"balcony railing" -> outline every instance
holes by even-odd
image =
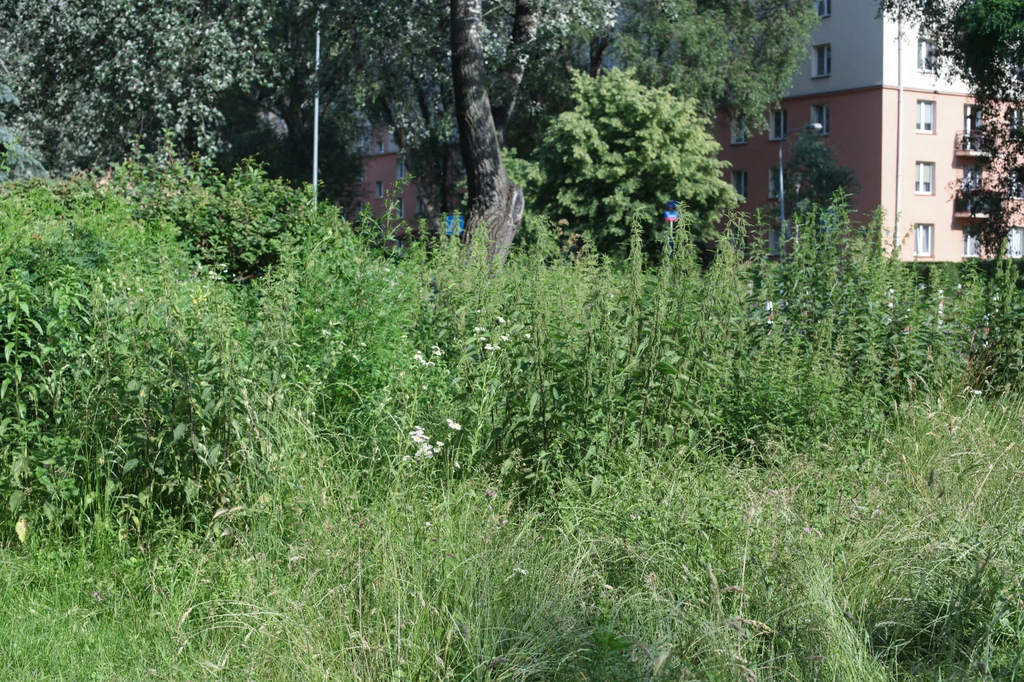
[[[988,144],[989,141],[982,132],[976,130],[974,131],[961,131],[956,133],[955,140],[955,154],[962,156],[985,156],[989,155]]]
[[[986,219],[996,212],[1001,202],[1001,194],[992,190],[966,187],[958,190],[954,199],[954,214],[957,218],[980,219]]]

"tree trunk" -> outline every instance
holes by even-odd
[[[460,145],[467,174],[468,214],[463,238],[467,243],[480,231],[486,228],[487,250],[490,258],[500,263],[504,261],[522,218],[524,205],[522,189],[511,182],[504,167],[488,94],[481,36],[481,0],[450,0],[452,67]]]
[[[509,90],[503,102],[499,102],[492,112],[500,146],[504,141],[505,131],[516,103],[520,86],[524,77],[528,56],[524,51],[524,47],[535,39],[539,22],[534,13],[534,0],[516,0],[511,39],[509,67],[504,71],[503,78],[508,84]]]

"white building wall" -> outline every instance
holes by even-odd
[[[831,0],[831,15],[820,19],[818,27],[812,31],[807,58],[802,66],[800,73],[794,76],[791,89],[786,97],[794,97],[881,85],[883,80],[884,21],[878,17],[878,3],[874,0]],[[813,77],[814,45],[832,44],[832,76],[819,78]]]
[[[918,68],[918,51],[919,33],[916,27],[903,25],[903,47],[902,54],[899,58],[899,25],[894,21],[887,19],[884,22],[884,47],[885,51],[883,85],[897,88],[899,84],[899,65],[902,61],[903,71],[902,75],[904,88],[942,93],[967,95],[970,91],[966,83],[948,76],[941,76],[933,72],[923,71]],[[859,2],[871,2],[871,0],[855,0]]]

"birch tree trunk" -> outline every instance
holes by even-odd
[[[467,174],[468,212],[463,238],[466,242],[485,234],[488,254],[492,261],[504,262],[523,215],[524,199],[522,190],[509,180],[500,152],[500,144],[492,113],[487,87],[481,35],[482,0],[450,0],[452,71],[461,150]]]

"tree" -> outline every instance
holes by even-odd
[[[1024,215],[1024,149],[1024,0],[881,0],[881,7],[888,17],[907,27],[918,27],[921,35],[931,41],[934,65],[939,74],[960,79],[968,84],[982,125],[972,135],[960,139],[960,143],[979,153],[975,158],[980,173],[964,179],[957,191],[957,204],[987,218],[978,221],[980,242],[988,253],[997,253],[1004,243],[1011,227],[1020,225]]]
[[[42,166],[24,147],[21,142],[21,136],[17,130],[8,124],[10,116],[7,112],[15,110],[19,107],[20,103],[9,87],[0,80],[0,182],[10,179],[15,179],[42,176],[46,174],[45,170]]]
[[[629,233],[628,218],[638,211],[654,218],[669,199],[683,202],[688,220],[687,226],[699,239],[713,235],[713,223],[738,202],[734,191],[720,176],[727,164],[716,159],[720,147],[709,132],[707,119],[699,115],[694,101],[677,97],[667,90],[640,85],[631,73],[613,69],[599,79],[578,73],[571,84],[576,108],[559,116],[547,131],[538,156],[544,179],[537,193],[538,204],[553,220],[566,219],[572,229],[587,233],[603,252],[620,252]],[[651,249],[664,234],[661,220],[651,220],[645,232],[645,242]]]
[[[522,189],[510,181],[502,160],[500,143],[488,94],[482,39],[482,0],[451,0],[451,47],[452,71],[461,149],[467,174],[468,204],[465,239],[476,238],[483,227],[487,230],[488,254],[499,262],[504,260],[523,216],[524,198]],[[527,0],[517,0],[517,4],[529,4]]]
[[[819,134],[807,132],[801,135],[791,147],[791,155],[784,165],[784,175],[787,206],[793,214],[807,212],[814,206],[827,206],[838,190],[846,194],[852,194],[861,190],[854,169],[839,165],[831,147]]]
[[[259,31],[269,20],[264,6],[256,0],[12,0],[0,12],[0,54],[10,55],[13,86],[23,103],[16,122],[28,132],[46,167],[61,171],[122,160],[137,139],[151,149],[160,145],[164,130],[171,130],[183,147],[213,154],[221,149],[220,128],[224,120],[217,101],[231,87],[247,85],[256,76],[255,57],[262,49]]]

